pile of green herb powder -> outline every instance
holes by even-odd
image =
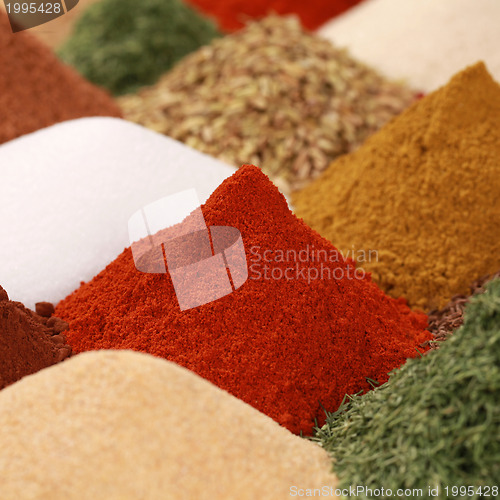
[[[88,8],[77,23],[73,34],[60,51],[61,59],[72,65],[84,76],[91,81],[106,88],[116,95],[132,92],[145,85],[154,83],[161,74],[168,70],[183,57],[220,35],[214,23],[207,19],[179,0],[102,0]]]

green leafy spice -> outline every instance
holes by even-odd
[[[392,372],[388,383],[364,395],[350,396],[337,412],[328,415],[327,422],[321,429],[317,429],[315,438],[335,458],[335,470],[341,481],[341,487],[361,485],[366,487],[392,489],[393,493],[399,488],[421,488],[424,498],[432,497],[428,489],[439,487],[439,498],[479,498],[478,486],[499,486],[500,464],[500,280],[494,280],[487,285],[486,292],[471,299],[466,309],[464,325],[438,349],[421,358],[411,359],[401,368]],[[474,495],[466,496],[460,491],[453,493],[450,486],[473,486]],[[369,494],[357,498],[372,498]],[[490,489],[490,497],[496,497]]]
[[[203,17],[179,0],[103,0],[87,8],[75,27],[74,34],[61,49],[60,54],[63,60],[72,65],[89,80],[108,89],[116,95],[134,91],[141,86],[154,83],[158,77],[187,54],[208,43],[219,34],[214,24]]]

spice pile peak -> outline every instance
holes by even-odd
[[[500,146],[500,85],[493,80],[483,63],[477,63],[454,76],[448,84],[422,99],[366,141],[360,149],[333,162],[320,178],[298,193],[293,200],[297,215],[343,250],[351,247],[377,249],[379,260],[365,264],[376,282],[392,296],[405,296],[411,305],[429,310],[442,307],[453,295],[465,292],[470,282],[478,276],[496,272],[500,267]]]
[[[291,213],[282,194],[257,167],[248,165],[241,168],[217,188],[202,208],[207,226],[232,226],[240,231],[246,254],[248,273],[247,281],[234,292],[218,300],[184,311],[180,310],[170,275],[142,273],[136,270],[131,250],[127,249],[90,282],[84,284],[57,306],[56,313],[69,323],[68,340],[76,352],[98,349],[134,349],[162,357],[186,367],[255,407],[295,433],[311,432],[315,417],[321,421],[324,408],[334,410],[346,394],[370,389],[367,378],[385,382],[389,371],[417,354],[416,348],[429,337],[426,315],[410,311],[403,301],[389,298],[366,276],[355,269],[351,260],[343,258],[336,248],[308,227]]]

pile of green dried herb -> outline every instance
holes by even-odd
[[[60,51],[60,55],[64,61],[72,65],[89,80],[110,90],[113,94],[118,95],[134,91],[144,85],[154,83],[158,77],[186,55],[206,44],[219,35],[214,23],[178,0],[102,0],[87,9],[77,23],[73,34]]]
[[[354,396],[335,413],[328,415],[327,423],[316,431],[316,438],[325,449],[332,453],[335,460],[335,470],[341,481],[340,488],[363,486],[365,490],[358,490],[358,498],[373,498],[375,489],[391,490],[394,497],[398,489],[421,489],[420,498],[430,498],[438,490],[439,498],[478,498],[482,495],[497,499],[500,474],[500,334],[500,280],[495,280],[486,285],[486,292],[471,299],[465,311],[465,323],[440,348],[421,358],[411,359],[401,368],[392,372],[388,383],[362,396]],[[365,488],[372,488],[371,494]]]

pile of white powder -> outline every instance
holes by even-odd
[[[0,283],[7,291],[11,299],[19,301],[32,309],[37,301],[57,302],[80,286],[80,281],[90,280],[130,244],[128,234],[128,221],[132,214],[151,202],[186,189],[195,188],[202,204],[220,183],[234,172],[234,168],[169,138],[123,120],[111,118],[85,118],[59,124],[22,137],[0,146],[0,163],[2,170],[0,191]]]
[[[320,28],[319,33],[337,45],[347,47],[354,56],[376,68],[391,78],[404,79],[413,87],[429,92],[443,85],[458,71],[480,60],[484,61],[495,79],[500,81],[500,0],[367,0]]]
[[[161,499],[231,500],[260,499],[278,500],[290,498],[290,488],[304,489],[335,487],[336,479],[331,472],[331,460],[322,448],[291,433],[263,414],[182,367],[158,358],[129,351],[98,351],[83,354],[27,377],[0,392],[0,498],[66,500],[88,498],[112,500]]]

